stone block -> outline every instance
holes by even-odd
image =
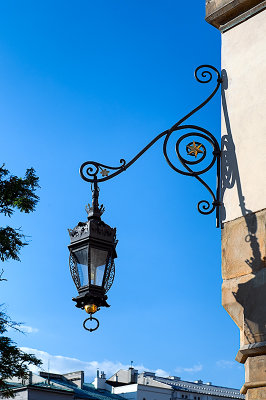
[[[222,233],[222,275],[223,279],[222,292],[222,304],[231,317],[240,329],[240,341],[242,346],[266,341],[266,267],[265,263],[266,257],[265,235],[266,229],[266,209],[254,213],[250,213],[245,216],[226,223]]]
[[[238,290],[238,284],[246,282],[252,278],[246,276],[239,279],[232,279],[224,281],[222,285],[222,304],[225,309],[236,324],[242,331],[243,329],[243,320],[244,310],[243,305],[236,301],[235,295]]]
[[[225,280],[222,286],[222,304],[241,331],[241,345],[262,342],[266,341],[266,269],[264,269],[255,274],[250,274],[233,279]]]
[[[256,213],[250,213],[245,216],[229,222],[225,223],[222,232],[222,276],[224,280],[231,279],[257,272],[266,267],[265,261],[266,259],[266,244],[265,240],[266,232],[266,210],[263,210]]]
[[[247,359],[245,363],[245,381],[247,382],[251,382],[262,381],[266,379],[266,355],[259,355],[261,356],[251,357],[247,358]]]
[[[265,400],[266,398],[266,388],[264,387],[260,387],[256,388],[252,388],[247,391],[246,400]]]

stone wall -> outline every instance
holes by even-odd
[[[246,395],[246,399],[266,399],[266,240],[266,186],[265,182],[266,160],[265,154],[266,140],[266,0],[206,0],[206,20],[222,32],[222,120],[221,133],[222,167],[221,176],[222,184],[221,191],[223,204],[222,217],[224,228],[222,232],[222,304],[226,310],[240,329],[240,347],[236,359],[245,365],[245,383],[240,391]]]
[[[224,205],[223,216],[223,221],[229,221],[256,211],[266,208],[266,191],[265,176],[266,164],[265,159],[266,137],[266,120],[265,116],[266,104],[266,82],[265,78],[266,68],[266,49],[265,45],[266,31],[266,9],[250,19],[226,32],[222,36],[222,76],[223,80],[222,91],[222,125],[221,130],[222,136],[221,140],[222,154],[222,192]]]

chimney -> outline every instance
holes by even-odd
[[[128,372],[128,382],[131,383],[137,383],[138,374],[138,370],[136,370],[132,367],[129,367]]]
[[[97,370],[96,377],[93,382],[95,389],[107,390],[107,391],[111,392],[111,386],[106,383],[106,376],[104,372],[104,371],[99,372],[98,368]]]

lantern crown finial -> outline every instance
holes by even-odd
[[[92,206],[88,203],[89,204],[85,206],[85,209],[88,215],[88,219],[91,219],[92,217],[96,217],[96,215],[99,219],[103,213],[104,213],[105,209],[103,205],[103,204],[96,210],[94,210],[93,206]]]
[[[101,219],[101,216],[105,210],[104,206],[102,205],[99,206],[98,197],[99,199],[99,188],[96,180],[95,179],[92,185],[91,184],[92,196],[92,205],[88,204],[85,208],[87,212],[88,216],[88,220],[93,219]]]

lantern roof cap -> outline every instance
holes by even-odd
[[[103,221],[99,219],[90,219],[85,222],[80,222],[72,229],[68,229],[69,235],[71,240],[71,244],[87,239],[94,239],[99,241],[103,241],[111,243],[116,243],[116,228],[111,227]]]

